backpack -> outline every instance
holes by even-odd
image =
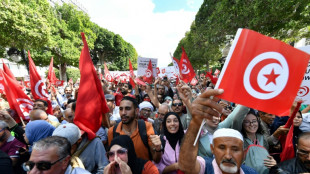
[[[152,156],[148,142],[148,138],[147,134],[145,121],[143,120],[138,119],[137,122],[138,120],[138,126],[139,134],[143,143],[145,146],[146,147],[147,147],[150,159],[151,160],[152,160]],[[116,132],[116,130],[118,126],[119,123],[117,123],[113,128],[113,138],[119,136],[120,134]]]
[[[269,154],[267,150],[262,146],[264,142],[264,137],[261,135],[257,135],[258,139],[258,144],[253,144],[252,141],[246,138],[245,141],[250,144],[246,150],[245,153],[245,159],[244,164],[247,166],[251,167],[261,174],[267,174],[269,173],[269,169],[264,165],[264,159],[267,159]]]

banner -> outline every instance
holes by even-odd
[[[138,77],[143,76],[144,76],[147,69],[148,68],[149,60],[151,60],[153,69],[153,77],[157,77],[157,72],[156,74],[157,70],[156,72],[157,62],[158,60],[154,58],[148,58],[138,57],[138,59],[137,64],[138,62],[137,75]]]
[[[303,104],[310,104],[310,95],[309,91],[310,87],[310,60],[308,63],[307,69],[304,75],[304,77],[298,92],[297,94],[296,101],[301,100],[303,101]],[[310,54],[310,46],[307,46],[303,47],[297,48],[309,54]]]

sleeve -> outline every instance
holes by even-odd
[[[197,161],[198,161],[200,165],[200,169],[199,174],[204,174],[205,172],[205,161],[202,157],[198,156],[197,157]]]
[[[169,88],[168,89],[168,97],[169,95],[172,99],[174,94],[174,93],[171,87]]]
[[[100,138],[96,138],[96,147],[95,154],[96,152],[95,158],[97,166],[97,172],[95,173],[100,174],[102,174],[104,170],[104,169],[108,164],[109,163],[107,158],[105,154],[106,154],[105,148],[104,147],[102,143],[99,139]]]
[[[149,160],[146,164],[145,162],[144,168],[142,172],[142,174],[159,174],[159,172],[156,166],[150,161]]]
[[[147,122],[145,122],[146,126],[147,135],[148,137],[148,141],[149,147],[152,147],[153,145],[150,138],[149,139],[149,135],[155,135],[155,132],[153,127],[151,123]]]
[[[107,139],[107,133],[104,128],[100,127],[97,133],[96,132],[97,137],[98,135],[101,140],[102,141],[106,141]]]

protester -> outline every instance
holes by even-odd
[[[139,104],[139,119],[143,119],[141,120],[147,121],[151,123],[154,123],[154,120],[150,118],[152,113],[153,113],[154,108],[151,103],[147,101],[143,101],[143,102]]]
[[[0,150],[0,169],[1,173],[6,174],[13,174],[12,163],[12,162],[9,156],[4,152]]]
[[[59,126],[60,124],[59,122],[51,121],[48,116],[46,112],[40,109],[36,109],[38,110],[33,110],[31,111],[29,117],[30,115],[30,119],[31,121],[38,120],[44,120],[46,121],[55,127],[55,128]]]
[[[104,169],[104,174],[116,173],[114,174],[127,174],[131,173],[136,174],[159,174],[158,170],[154,164],[150,161],[139,158],[136,154],[134,145],[130,137],[126,135],[121,135],[119,136],[114,138],[111,143],[110,145],[109,152],[107,152],[107,156],[110,162],[108,166]]]
[[[30,157],[29,161],[24,164],[24,169],[28,171],[28,174],[42,173],[73,174],[89,174],[89,172],[83,169],[76,167],[73,168],[70,164],[71,153],[70,155],[71,148],[70,144],[68,140],[62,137],[52,136],[42,139],[34,144],[32,153]]]
[[[35,99],[33,106],[33,110],[41,110],[45,112],[48,110],[48,105],[47,101],[41,99],[37,99],[36,101]],[[59,123],[58,119],[54,116],[49,114],[46,115],[48,115],[48,119],[51,121],[58,123]]]
[[[275,166],[271,168],[270,173],[270,174],[275,173],[279,174],[298,173],[310,173],[310,161],[309,157],[310,145],[310,132],[308,132],[300,135],[298,139],[296,149],[297,155],[295,158],[282,162]]]
[[[184,135],[184,131],[179,117],[176,113],[172,112],[168,112],[164,117],[162,124],[164,135],[161,139],[163,140],[163,146],[164,146],[162,158],[158,164],[155,164],[157,167],[160,173],[167,173],[176,174],[179,167],[178,166],[178,161],[180,150],[180,146],[182,142]]]
[[[67,101],[68,103],[68,99],[72,99],[73,98],[72,93],[72,88],[70,86],[66,86],[64,90],[64,94],[62,94],[62,95],[58,93],[57,96],[57,100],[59,104],[62,108],[62,109],[66,109],[66,105],[68,104]]]
[[[158,109],[157,116],[157,117],[154,121],[153,126],[156,134],[159,135],[163,134],[162,123],[163,120],[165,115],[170,111],[170,109],[169,105],[164,103],[165,104],[161,104]]]

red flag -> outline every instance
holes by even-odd
[[[2,58],[3,65],[3,69],[4,73],[5,73],[11,78],[16,81],[16,79],[12,72],[11,71],[8,67],[4,62]]]
[[[195,76],[196,76],[193,68],[191,64],[183,47],[182,48],[182,54],[181,58],[180,63],[179,63],[182,68],[181,67],[181,72],[182,80],[186,83],[190,82]]]
[[[113,80],[113,79],[104,61],[104,77],[107,81],[112,82]]]
[[[130,58],[129,60],[129,64],[130,76],[129,81],[133,88],[135,88],[135,84],[133,78],[135,78],[135,77],[132,65]]]
[[[145,78],[145,82],[149,83],[150,85],[152,83],[153,79],[153,70],[151,60],[149,60],[148,68],[147,68],[144,76]]]
[[[48,77],[50,84],[55,85],[56,85],[57,78],[56,77],[55,72],[53,68],[53,58],[52,56],[51,61],[49,67],[48,73]]]
[[[214,75],[218,76],[220,74],[220,70],[216,69],[214,73]]]
[[[228,101],[240,104],[275,115],[282,116],[289,115],[290,108],[295,98],[307,67],[310,55],[304,52],[294,48],[280,41],[247,29],[239,29],[236,36],[219,78],[218,82],[215,88],[219,88],[224,89],[225,92],[219,97]]]
[[[79,64],[80,74],[81,72],[79,91],[77,102],[76,106],[85,106],[83,107],[77,107],[75,114],[74,123],[81,129],[88,133],[88,139],[92,140],[96,137],[96,133],[100,127],[102,120],[102,116],[109,111],[102,88],[101,83],[98,77],[92,61],[90,55],[88,46],[83,32],[81,34],[84,46],[81,52]],[[103,120],[107,123],[108,124],[107,120]]]
[[[191,80],[190,84],[194,86],[198,83],[198,81],[195,77]]]
[[[175,72],[178,76],[179,77],[182,79],[181,73],[179,67],[180,63],[179,65],[179,60],[173,57],[172,56],[172,61],[175,71]]]
[[[31,91],[32,95],[35,100],[40,99],[46,100],[48,104],[48,108],[46,112],[49,114],[53,114],[52,106],[50,100],[47,98],[49,97],[46,89],[46,86],[41,77],[37,71],[36,67],[31,57],[30,52],[28,49],[29,70],[30,81]]]
[[[218,78],[213,76],[210,72],[206,72],[206,77],[209,77],[211,81],[214,85],[216,85]]]
[[[64,84],[64,80],[58,80],[57,78],[56,82],[56,86],[63,86]]]
[[[73,81],[71,77],[68,82],[69,84],[73,84]]]
[[[18,82],[10,77],[0,69],[0,73],[3,78],[5,88],[4,89],[7,96],[7,99],[11,109],[15,110],[19,116],[20,117],[21,117],[24,119],[29,119],[29,114],[33,107],[33,103],[29,97],[19,88]],[[19,119],[16,119],[17,122],[19,122]]]
[[[30,88],[30,81],[24,81],[26,88]]]

